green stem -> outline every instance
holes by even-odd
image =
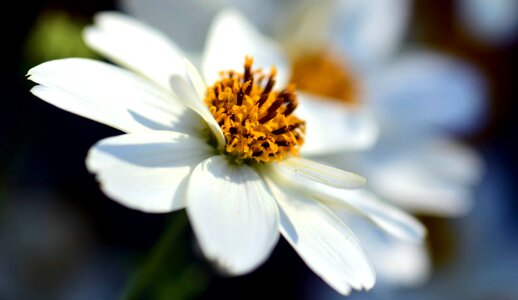
[[[133,277],[120,298],[120,300],[130,300],[139,299],[145,289],[149,287],[153,280],[159,272],[165,261],[174,257],[171,252],[173,248],[172,245],[181,238],[183,231],[187,224],[187,215],[183,212],[181,213],[177,213],[168,226],[168,227],[141,266],[137,272]]]

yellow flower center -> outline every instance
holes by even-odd
[[[299,89],[318,95],[341,100],[346,104],[351,105],[356,105],[360,101],[358,96],[359,92],[355,79],[347,70],[346,64],[336,55],[329,51],[319,51],[321,52],[298,56],[293,62],[292,67],[292,76],[291,81],[296,84]]]
[[[298,103],[294,85],[290,85],[285,89],[279,92],[273,91],[276,73],[274,66],[268,76],[259,69],[251,70],[253,58],[245,57],[244,74],[233,71],[221,72],[221,79],[212,86],[207,89],[205,103],[220,126],[226,139],[225,151],[228,155],[241,162],[265,162],[282,160],[288,155],[298,155],[299,149],[304,140],[305,122],[296,117],[293,113]]]

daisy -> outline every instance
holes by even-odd
[[[494,45],[500,45],[515,41],[518,30],[518,2],[513,0],[457,0],[455,3],[455,8],[460,20],[466,29],[477,38],[483,42]]]
[[[410,7],[408,1],[400,0],[369,1],[342,1],[329,17],[334,32],[328,34],[332,44],[321,45],[319,52],[294,55],[293,74],[292,79],[301,90],[308,92],[305,96],[342,104],[352,110],[362,108],[373,112],[380,124],[379,139],[374,148],[356,155],[340,154],[329,159],[365,172],[369,177],[370,187],[385,198],[413,212],[437,215],[463,215],[471,206],[469,194],[470,187],[478,181],[481,175],[481,163],[478,155],[455,139],[455,134],[465,134],[478,129],[483,121],[485,112],[485,82],[474,68],[459,60],[426,50],[408,49],[397,55],[405,31]],[[309,74],[315,75],[320,73],[332,74],[325,87],[316,80],[307,80]],[[301,45],[299,41],[292,41],[290,45]]]
[[[327,23],[319,28],[325,33],[316,32],[310,21],[312,16],[319,13],[320,7],[305,7],[293,18],[296,30],[284,38],[294,37],[285,44],[294,58],[292,79],[300,89],[307,92],[306,97],[339,103],[352,109],[360,108],[373,112],[380,124],[379,140],[370,151],[355,153],[337,153],[320,158],[337,166],[365,174],[369,180],[368,190],[372,197],[379,197],[413,213],[440,216],[459,216],[468,212],[472,204],[471,188],[481,179],[482,163],[477,154],[454,139],[452,134],[469,132],[477,129],[483,119],[485,106],[485,91],[484,82],[478,72],[464,62],[429,51],[414,49],[397,54],[407,26],[410,9],[409,0],[338,1],[334,9],[327,10]],[[390,284],[403,285],[420,285],[429,276],[430,264],[425,246],[406,243],[386,235],[371,226],[366,226],[354,216],[343,216],[357,232],[363,232],[359,236],[371,257],[379,277]],[[299,49],[304,35],[311,35],[315,41],[328,41],[324,44],[316,42],[312,53],[302,53]],[[319,79],[323,73],[331,75],[325,84],[309,79],[309,74]]]
[[[484,82],[478,72],[464,62],[426,50],[416,48],[398,52],[408,25],[411,4],[410,0],[345,0],[312,2],[308,1],[219,1],[208,7],[203,1],[145,0],[121,0],[122,5],[128,12],[162,28],[174,31],[186,22],[203,36],[203,24],[196,22],[197,18],[182,19],[177,13],[192,6],[200,6],[204,14],[202,19],[210,19],[215,5],[237,5],[250,14],[256,22],[273,34],[283,44],[292,58],[292,80],[297,84],[300,103],[297,114],[304,117],[321,112],[328,120],[344,118],[340,110],[349,109],[348,120],[357,119],[364,123],[353,132],[364,132],[364,141],[376,141],[374,137],[379,135],[377,142],[369,151],[351,152],[352,147],[326,147],[325,156],[321,150],[311,151],[306,144],[303,154],[367,176],[369,183],[367,190],[351,191],[360,197],[381,198],[413,213],[440,216],[462,216],[470,210],[472,203],[471,189],[482,177],[482,164],[478,155],[451,137],[456,133],[465,134],[477,129],[483,121],[485,106],[485,91]],[[352,215],[341,212],[340,217],[354,228],[371,257],[379,278],[393,285],[415,285],[423,283],[428,276],[431,268],[425,245],[406,243],[387,235]],[[330,139],[336,141],[349,140],[350,132],[330,131],[325,122],[310,122],[306,134],[329,132]],[[189,49],[195,49],[196,35],[182,40]],[[379,120],[380,126],[364,121],[373,115]],[[366,142],[362,146],[373,146]]]
[[[192,10],[192,6],[200,7],[206,20],[219,7],[231,4],[255,13],[250,15],[260,26],[273,33],[284,45],[293,60],[291,79],[297,83],[299,100],[298,114],[304,119],[320,113],[328,119],[348,119],[351,126],[342,129],[350,129],[357,125],[354,132],[363,132],[361,146],[355,141],[350,145],[339,147],[336,143],[312,152],[311,145],[305,145],[301,154],[367,175],[369,182],[368,190],[352,191],[362,197],[379,198],[393,203],[413,213],[438,216],[458,216],[466,214],[472,206],[471,188],[481,179],[482,163],[478,155],[451,137],[456,133],[465,134],[477,129],[483,121],[485,106],[485,88],[483,80],[476,70],[464,62],[422,49],[410,49],[398,54],[408,24],[411,2],[407,0],[368,0],[322,1],[315,3],[308,1],[287,2],[271,1],[224,1],[208,6],[202,1],[183,2],[158,0],[122,0],[122,4],[128,12],[174,33],[186,23],[203,37],[203,23],[197,22],[197,18],[182,19],[177,13]],[[401,241],[383,233],[353,215],[340,213],[340,217],[357,232],[361,232],[360,238],[374,262],[378,275],[386,282],[397,285],[415,285],[423,283],[427,278],[431,269],[426,246]],[[329,131],[325,122],[311,122],[307,129],[307,135],[329,133],[328,139],[341,142],[349,140],[351,131]],[[197,36],[189,36],[181,41],[190,49],[195,49]],[[379,122],[380,127],[371,121],[373,114]],[[370,151],[354,152],[349,150],[366,149]]]
[[[317,113],[327,116],[327,120],[347,114],[348,127],[342,126],[340,130],[349,130],[356,125],[354,132],[362,136],[354,138],[354,145],[344,145],[351,137],[352,131],[316,129],[317,137],[328,133],[335,143],[310,151],[311,145],[306,144],[302,150],[304,155],[338,154],[342,163],[358,169],[384,169],[395,180],[391,183],[381,174],[378,186],[385,198],[413,212],[437,215],[463,215],[470,207],[469,187],[478,181],[481,167],[478,155],[454,139],[454,134],[465,134],[477,130],[484,121],[486,106],[485,81],[473,67],[466,63],[448,56],[415,47],[399,51],[407,28],[411,5],[409,0],[365,0],[323,1],[316,4],[310,1],[281,2],[277,1],[241,1],[224,0],[203,7],[204,17],[211,19],[213,10],[230,4],[245,8],[262,25],[268,19],[278,26],[271,30],[286,49],[293,61],[283,73],[297,84],[299,102],[298,115],[307,120]],[[176,30],[185,23],[178,23],[177,13],[203,5],[204,1],[196,0],[185,3],[173,0],[122,0],[121,4],[128,12],[160,27]],[[341,155],[339,150],[352,148],[371,151]],[[200,17],[195,15],[187,20],[190,27],[202,26],[195,21]],[[307,134],[321,126],[322,122],[307,127]],[[263,11],[255,13],[255,8],[266,3]],[[279,14],[284,17],[284,25],[276,18]],[[436,170],[438,165],[442,166],[442,170]],[[195,32],[203,32],[200,27]]]
[[[356,123],[352,125],[341,118],[327,118],[321,114],[313,114],[305,119],[298,117],[297,108],[299,102],[293,86],[288,84],[287,65],[275,44],[256,31],[235,10],[226,10],[217,16],[211,28],[201,64],[202,76],[195,66],[184,57],[178,47],[159,32],[129,17],[113,12],[104,12],[96,16],[94,25],[85,29],[84,38],[89,46],[129,70],[98,61],[77,58],[49,61],[28,71],[29,79],[38,84],[30,92],[48,103],[123,131],[122,135],[101,140],[90,149],[86,161],[87,168],[95,174],[104,192],[119,203],[145,212],[164,213],[185,208],[203,253],[221,269],[232,275],[246,274],[256,268],[268,257],[281,234],[285,237],[310,268],[341,294],[347,294],[353,289],[371,289],[375,280],[374,271],[358,240],[346,224],[337,215],[338,210],[345,210],[363,217],[397,237],[417,242],[424,236],[424,229],[414,218],[375,199],[350,197],[350,191],[366,184],[363,177],[299,157],[305,146],[315,152],[329,148],[363,147],[370,142],[360,129],[359,137],[355,136]],[[352,134],[347,142],[333,139],[334,130]],[[307,130],[313,126],[327,129],[325,134]],[[329,104],[321,103],[322,111],[330,110]]]

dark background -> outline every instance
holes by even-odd
[[[115,8],[113,1],[42,1],[11,2],[3,9],[0,84],[0,299],[117,299],[140,265],[146,264],[146,257],[173,219],[182,217],[183,212],[156,215],[143,213],[125,208],[103,195],[94,178],[85,168],[84,159],[90,146],[102,138],[119,134],[116,130],[60,110],[41,101],[28,92],[32,84],[25,79],[26,70],[40,62],[28,56],[27,39],[41,13],[50,9],[67,11],[74,20],[88,24],[95,12]],[[516,41],[496,46],[486,45],[468,34],[455,16],[452,1],[422,1],[415,1],[412,28],[408,36],[409,40],[466,60],[479,67],[488,79],[490,91],[490,110],[488,122],[480,131],[462,138],[481,152],[489,166],[480,194],[485,190],[484,184],[496,184],[487,177],[498,176],[496,191],[489,200],[498,206],[495,224],[485,224],[489,219],[483,218],[473,221],[504,234],[512,245],[518,230],[517,180],[518,127],[516,121],[517,81],[516,54],[518,49]],[[141,299],[174,299],[182,296],[232,299],[281,297],[288,299],[309,297],[308,288],[320,280],[310,271],[282,238],[269,260],[255,272],[238,278],[225,278],[214,272],[198,253],[190,230],[185,230],[174,244],[170,253],[142,293]],[[427,217],[422,219],[430,228],[431,250],[437,267],[451,264],[455,257],[459,242],[454,233],[447,233],[450,227],[462,227],[461,221]]]

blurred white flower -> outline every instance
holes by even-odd
[[[467,213],[472,205],[471,189],[481,178],[482,164],[477,154],[452,138],[453,134],[466,133],[478,128],[483,120],[486,107],[484,81],[474,69],[465,63],[452,58],[427,51],[414,49],[397,55],[408,21],[410,0],[350,0],[337,2],[335,9],[329,10],[328,23],[320,26],[328,31],[324,33],[328,41],[308,57],[298,49],[303,41],[303,33],[297,33],[284,37],[289,40],[287,44],[296,57],[293,81],[303,90],[315,93],[314,99],[342,98],[342,102],[354,109],[371,110],[380,122],[380,139],[372,150],[359,153],[337,153],[321,158],[338,166],[351,169],[366,175],[369,179],[369,190],[380,197],[414,213],[442,216],[457,216]],[[424,245],[410,245],[387,236],[370,226],[353,226],[357,230],[362,230],[361,239],[372,258],[379,277],[388,283],[404,285],[416,285],[421,283],[429,276],[430,264]],[[318,76],[319,70],[337,73],[326,81],[336,81],[326,91],[322,91],[322,84],[315,86],[315,82],[305,83],[306,75]],[[307,7],[306,15],[299,21],[303,24],[310,19],[314,9]],[[405,267],[393,267],[400,258],[405,261]],[[358,223],[350,219],[349,224]],[[292,28],[305,28],[301,25]]]
[[[517,37],[518,31],[518,1],[514,0],[457,0],[456,5],[457,12],[469,31],[482,41],[493,44],[505,43]]]
[[[407,51],[395,56],[404,33],[410,3],[406,0],[358,1],[342,1],[343,9],[335,9],[334,18],[330,18],[334,29],[332,44],[344,64],[340,65],[348,77],[344,84],[352,87],[351,98],[341,102],[353,109],[364,108],[373,111],[380,123],[380,139],[374,148],[367,152],[360,153],[356,156],[338,154],[332,159],[365,171],[373,177],[370,181],[370,186],[386,199],[390,200],[414,212],[441,215],[457,215],[465,213],[470,205],[469,191],[471,186],[477,183],[481,175],[481,163],[477,154],[453,139],[455,134],[476,130],[484,120],[486,105],[485,82],[477,71],[466,63],[453,58],[422,50]],[[314,95],[314,99],[326,99],[332,96]],[[391,179],[382,182],[383,174]],[[383,20],[376,15],[383,12]],[[385,36],[382,42],[376,36]],[[297,82],[296,73],[293,79]],[[361,39],[353,38],[361,35]]]
[[[250,21],[262,32],[270,34],[285,23],[285,12],[292,7],[294,2],[308,2],[313,0],[267,0],[255,1],[227,0],[194,0],[190,1],[178,0],[118,0],[121,10],[142,20],[171,37],[174,37],[175,42],[186,52],[199,51],[203,48],[207,34],[207,31],[215,15],[222,9],[226,7],[231,6],[245,13],[246,17]]]
[[[341,210],[362,216],[394,236],[418,243],[425,233],[422,225],[412,217],[372,197],[363,197],[361,191],[350,190],[364,185],[365,179],[360,176],[297,157],[302,141],[313,153],[332,147],[339,149],[356,148],[372,143],[362,130],[355,132],[361,121],[351,124],[344,121],[349,113],[345,107],[336,107],[325,102],[312,104],[320,111],[330,111],[332,118],[317,113],[307,116],[306,123],[292,114],[298,102],[291,85],[280,91],[273,91],[273,85],[287,86],[288,78],[287,66],[275,44],[253,29],[239,13],[227,9],[217,16],[209,34],[202,62],[203,77],[174,44],[159,32],[127,16],[109,12],[97,14],[94,25],[85,30],[84,39],[90,47],[134,72],[94,60],[74,58],[47,62],[29,70],[29,79],[37,83],[31,92],[50,104],[121,130],[127,133],[102,140],[92,147],[86,160],[88,169],[96,174],[102,189],[108,196],[129,207],[147,212],[162,213],[185,208],[204,254],[229,274],[238,275],[252,271],[269,256],[281,232],[310,268],[341,294],[347,294],[353,289],[371,289],[375,279],[371,265],[356,237],[345,223],[335,215]],[[252,59],[246,58],[244,72],[240,73],[245,55],[252,55],[255,64],[263,68],[275,64],[269,75],[252,68]],[[326,134],[308,131],[304,136],[305,123],[309,127],[326,128]],[[343,142],[335,137],[344,132],[351,133],[350,140]],[[205,82],[214,84],[208,88]]]
[[[509,163],[512,152],[503,151],[498,147],[490,146],[484,150],[487,158],[485,170],[491,176],[485,176],[477,188],[477,199],[470,214],[460,219],[448,222],[453,228],[450,239],[454,239],[448,245],[449,264],[441,264],[427,283],[419,288],[410,288],[404,289],[386,286],[380,280],[369,293],[355,293],[347,299],[390,300],[410,300],[419,299],[429,300],[444,299],[448,300],[463,299],[515,299],[518,294],[518,288],[515,274],[518,267],[518,241],[516,237],[516,179],[508,174],[514,168]],[[306,291],[310,294],[307,299],[344,299],[321,284],[316,284]],[[354,232],[363,237],[362,233],[353,227]],[[398,265],[403,268],[407,265]]]

